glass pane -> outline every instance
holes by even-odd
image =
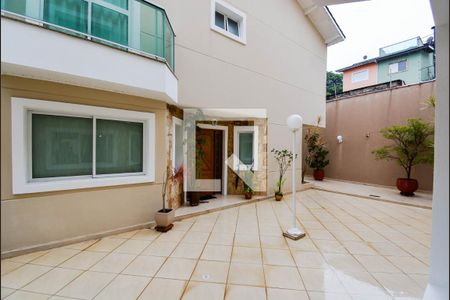
[[[127,10],[128,8],[128,0],[102,0],[109,3],[110,3],[119,7]]]
[[[128,122],[97,119],[96,122],[96,174],[133,173],[143,171],[143,123]]]
[[[156,47],[156,11],[154,7],[142,4],[139,4],[140,9],[140,32],[139,36],[140,40],[140,49],[148,53],[153,54],[157,54]]]
[[[224,15],[218,12],[215,12],[215,25],[221,28],[225,29],[225,26]]]
[[[399,71],[398,68],[398,63],[392,63],[394,64],[390,64],[389,67],[389,72],[390,74],[395,73],[397,73]]]
[[[1,9],[9,11],[15,13],[19,14],[26,15],[26,0],[1,0]]]
[[[64,176],[88,175],[92,174],[92,119],[86,118],[68,117],[37,114],[32,114],[32,178],[40,178]]]
[[[87,20],[88,2],[81,0],[45,0],[44,5],[44,20],[51,23],[68,28],[82,32],[87,33]]]
[[[125,15],[118,12],[99,5],[92,3],[92,23],[91,34],[98,37],[111,41],[124,45],[127,45],[128,39],[128,17]]]
[[[241,162],[247,165],[251,165],[253,162],[253,132],[247,132],[243,133],[239,133],[239,158]]]
[[[165,20],[165,38],[164,42],[165,46],[165,57],[167,61],[170,66],[173,66],[173,33],[170,28],[169,22],[168,21],[166,17]]]
[[[400,61],[398,64],[398,71],[406,71],[406,60],[402,60],[404,61]]]
[[[233,34],[237,36],[239,36],[238,23],[231,19],[228,19],[228,31]]]

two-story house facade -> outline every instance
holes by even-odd
[[[316,117],[325,113],[325,78],[327,46],[343,40],[343,35],[327,8],[319,6],[310,7],[306,1],[267,1],[257,4],[241,0],[181,1],[163,0],[151,2],[138,0],[2,0],[1,103],[1,153],[2,256],[101,236],[150,225],[155,212],[161,208],[163,179],[168,165],[173,169],[180,156],[175,147],[186,108],[242,110],[247,109],[264,110],[264,114],[255,117],[265,120],[260,130],[248,129],[250,121],[235,117],[227,128],[229,147],[228,156],[234,151],[243,162],[257,160],[265,166],[266,192],[271,194],[276,178],[276,166],[266,149],[290,147],[289,132],[285,124],[286,117],[292,113],[301,113],[305,124],[314,124]],[[230,192],[231,188],[224,188],[227,178],[226,170],[219,177],[222,194]],[[227,169],[226,157],[222,155],[221,165]]]

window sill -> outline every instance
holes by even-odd
[[[230,33],[227,31],[217,26],[213,25],[212,27],[211,25],[211,30],[212,30],[225,36],[233,40],[242,44],[242,45],[246,45],[246,39],[242,37],[239,37]]]
[[[46,181],[24,182],[17,186],[13,186],[13,194],[20,194],[55,191],[79,189],[122,185],[155,182],[151,175],[131,175],[129,176],[103,177],[99,178],[82,178],[74,179],[54,180]]]

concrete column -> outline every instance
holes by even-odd
[[[449,140],[448,138],[449,128],[449,46],[448,1],[431,0],[431,4],[436,26],[436,110],[435,123],[436,121],[435,144],[434,181],[434,187],[432,207],[432,240],[431,249],[429,282],[424,297],[425,300],[439,300],[449,299]]]

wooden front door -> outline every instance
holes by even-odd
[[[211,192],[218,192],[222,191],[222,181],[221,183],[223,166],[223,131],[219,130],[198,128],[197,126],[196,131],[196,180],[204,180],[205,184],[209,182],[208,186],[211,186]]]

